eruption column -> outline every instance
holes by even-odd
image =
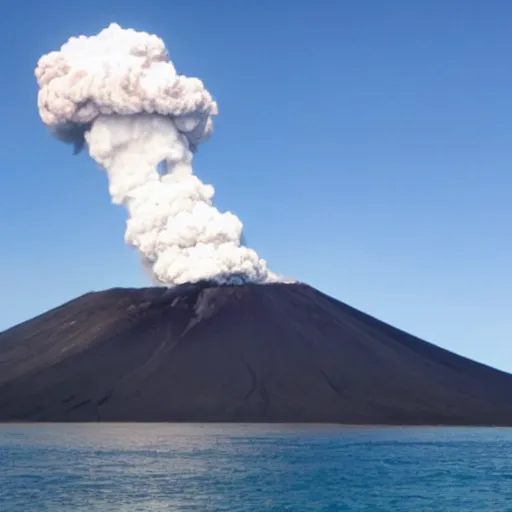
[[[72,38],[57,52],[51,52],[40,59],[36,71],[39,87],[38,105],[41,119],[59,139],[80,148],[85,140],[92,158],[107,171],[112,201],[125,207],[129,213],[125,241],[139,251],[143,265],[150,273],[155,282],[168,286],[204,280],[213,280],[219,283],[267,282],[278,280],[257,253],[241,244],[243,225],[231,212],[221,213],[212,205],[214,187],[203,184],[192,172],[192,157],[197,145],[209,137],[213,128],[212,116],[217,115],[217,106],[200,80],[177,75],[163,43],[158,37],[112,24],[96,36]],[[161,165],[165,170],[162,176],[158,170]]]
[[[268,279],[268,272],[265,264],[253,250],[240,245],[243,226],[239,219],[231,213],[221,213],[212,205],[213,187],[202,183],[192,172],[192,155],[185,137],[179,133],[172,120],[163,116],[142,114],[131,116],[101,116],[96,119],[86,137],[90,155],[108,172],[110,193],[115,204],[124,204],[130,215],[125,236],[126,242],[138,249],[142,256],[144,266],[151,269],[156,281],[163,284],[180,284],[206,279],[212,279],[222,283],[232,283],[250,281],[260,282]],[[168,172],[161,177],[156,168],[163,162]]]

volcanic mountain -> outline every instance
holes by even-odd
[[[0,334],[0,421],[99,421],[334,422],[350,424],[437,424],[512,425],[512,376],[434,346],[356,310],[304,284],[280,284],[224,286],[202,283],[171,288],[118,289],[89,293]]]

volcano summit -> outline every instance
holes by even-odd
[[[333,422],[357,424],[399,424],[512,425],[512,376],[454,354],[402,332],[302,284],[248,284],[241,286],[220,286],[207,282],[173,288],[117,289],[87,294],[0,334],[0,421],[108,421]]]

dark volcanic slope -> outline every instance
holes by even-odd
[[[86,295],[0,334],[0,420],[55,421],[306,421],[378,424],[512,424],[512,376],[458,356],[408,335],[304,285],[274,285],[231,287],[188,285],[171,291],[159,288],[117,289]]]

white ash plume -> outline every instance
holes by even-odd
[[[35,71],[39,86],[38,105],[41,119],[61,141],[74,144],[75,152],[80,151],[85,142],[93,159],[107,171],[112,202],[124,205],[129,214],[125,236],[126,242],[140,252],[143,266],[157,283],[169,286],[206,280],[222,283],[267,282],[277,280],[277,276],[268,270],[266,262],[254,251],[241,244],[243,225],[233,213],[221,213],[212,204],[214,187],[203,184],[192,172],[192,155],[198,145],[210,136],[213,126],[212,117],[217,114],[217,105],[200,80],[177,74],[162,40],[156,36],[112,24],[95,36],[72,38],[58,50],[42,56]],[[158,170],[162,163],[166,171],[161,175]]]

